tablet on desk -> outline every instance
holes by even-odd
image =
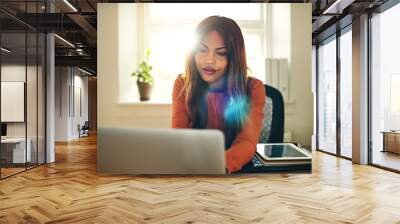
[[[260,158],[266,162],[290,161],[297,161],[301,160],[310,161],[312,157],[310,153],[306,150],[299,147],[292,143],[276,143],[268,144],[261,143],[257,144],[257,154]]]

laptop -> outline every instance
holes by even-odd
[[[99,173],[122,174],[225,174],[225,160],[224,137],[223,133],[218,130],[196,130],[192,129],[130,128],[108,127],[100,127],[98,131],[98,139],[97,170]]]

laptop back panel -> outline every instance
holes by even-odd
[[[138,174],[225,174],[224,134],[217,130],[168,129],[132,128],[121,128],[103,127],[98,129],[98,145],[97,168],[99,173]]]

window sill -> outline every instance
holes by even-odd
[[[171,106],[172,104],[172,102],[158,101],[135,101],[131,102],[119,102],[118,104],[122,106]]]

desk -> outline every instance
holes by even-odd
[[[400,154],[400,131],[385,131],[380,133],[383,133],[383,152],[390,152],[398,154]]]
[[[30,138],[26,138],[28,143],[25,152],[25,138],[7,138],[5,139],[1,139],[2,150],[1,155],[2,155],[2,159],[5,159],[6,163],[21,163],[30,162],[31,160],[31,146],[32,142]],[[24,160],[27,158],[27,161]]]
[[[243,166],[241,170],[235,173],[283,173],[281,172],[290,173],[311,173],[312,171],[312,166],[311,159],[309,163],[299,164],[290,164],[290,162],[289,161],[287,165],[271,166],[259,166],[259,163],[256,158],[252,158],[254,159],[248,163],[244,166]]]

